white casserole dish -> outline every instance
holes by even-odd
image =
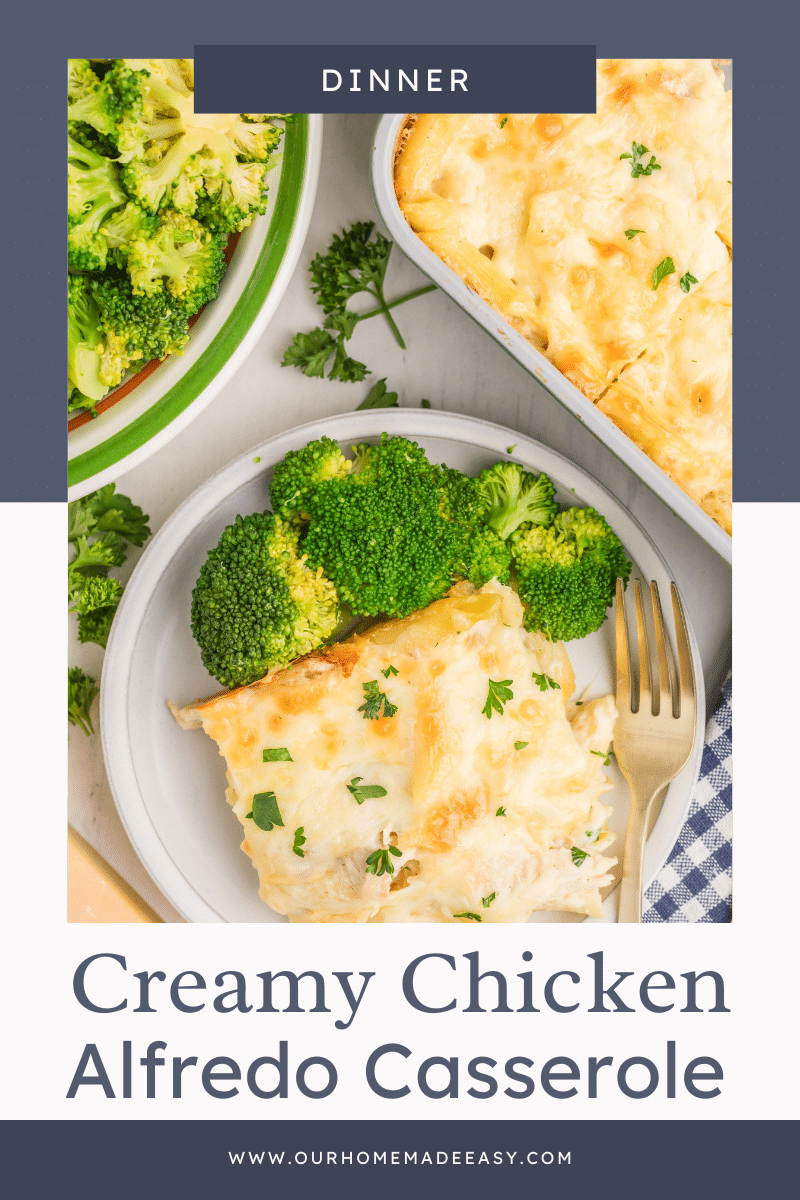
[[[394,162],[397,140],[407,114],[386,114],[378,122],[372,152],[372,180],[376,205],[389,234],[398,246],[436,285],[453,299],[547,390],[596,436],[681,519],[726,561],[731,563],[732,541],[730,536],[540,352],[518,332],[418,238],[406,221],[396,198],[394,186]]]

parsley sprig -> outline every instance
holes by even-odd
[[[550,689],[557,690],[561,690],[561,686],[545,673],[539,673],[533,672],[532,677],[540,691],[544,692]]]
[[[341,234],[334,236],[325,254],[317,254],[311,264],[312,289],[326,316],[323,327],[295,335],[284,355],[282,366],[295,366],[311,377],[323,377],[332,355],[333,361],[327,372],[327,378],[350,382],[362,381],[370,371],[365,364],[347,355],[345,345],[360,322],[380,314],[384,315],[399,346],[405,350],[405,344],[390,310],[412,298],[433,290],[433,284],[416,289],[388,303],[384,293],[384,282],[393,243],[378,232],[373,236],[374,222],[357,222]],[[347,307],[348,300],[362,292],[369,294],[379,305],[362,314]],[[374,402],[363,407],[389,407],[390,403],[379,404]],[[383,396],[387,395],[384,381]]]
[[[147,515],[126,496],[116,493],[112,483],[68,505],[68,542],[75,553],[68,565],[68,611],[77,613],[79,641],[83,643],[94,642],[105,649],[124,586],[108,576],[109,570],[124,564],[130,546],[140,547],[150,535]],[[68,669],[68,720],[89,735],[94,732],[90,716],[90,707],[99,690],[96,680],[77,667]]]
[[[90,709],[94,700],[99,693],[99,688],[94,678],[86,674],[78,667],[68,669],[68,718],[70,723],[81,727],[88,736],[94,732],[90,716]]]
[[[687,271],[680,279],[679,284],[680,287],[683,292],[688,293],[692,284],[697,284],[698,280]]]
[[[513,693],[509,688],[513,681],[509,679],[504,681],[495,681],[489,680],[488,696],[482,711],[487,718],[491,719],[492,711],[497,711],[502,716],[504,712],[504,705],[513,698]]]
[[[656,162],[655,154],[652,154],[648,163],[644,163],[644,156],[651,153],[643,144],[632,141],[631,146],[631,153],[626,152],[620,155],[620,160],[626,159],[631,160],[631,178],[637,178],[643,175],[650,176],[654,170],[662,170],[661,165]]]
[[[293,853],[302,858],[305,858],[305,853],[302,847],[306,842],[307,840],[304,835],[304,827],[298,827],[294,833],[294,839],[292,849]]]
[[[364,719],[376,720],[382,717],[393,717],[397,710],[397,706],[391,704],[386,694],[380,691],[377,680],[373,680],[362,684],[365,699],[365,703],[356,710],[364,714]]]
[[[387,795],[387,790],[379,785],[365,785],[361,786],[363,777],[354,777],[346,786],[360,806],[366,799],[379,798]]]
[[[402,856],[402,852],[397,846],[389,846],[388,848],[374,851],[366,860],[366,872],[378,876],[385,874],[394,875],[394,866],[391,861],[389,856],[390,854],[397,857]]]
[[[676,268],[672,256],[666,256],[654,269],[652,273],[652,290],[657,290],[661,281],[671,274],[675,273]]]
[[[271,792],[258,793],[253,796],[251,811],[246,814],[246,819],[252,819],[255,825],[262,830],[268,832],[276,826],[283,827],[283,822],[275,793]]]

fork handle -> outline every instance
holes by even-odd
[[[618,923],[640,923],[642,918],[642,885],[644,849],[650,810],[655,797],[661,789],[661,785],[651,791],[649,787],[637,787],[629,781],[631,790],[631,804],[627,826],[619,898]]]

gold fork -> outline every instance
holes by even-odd
[[[678,662],[678,679],[674,676],[668,656],[660,598],[655,580],[650,585],[657,655],[658,678],[656,683],[639,579],[633,581],[638,642],[639,680],[632,688],[632,669],[623,586],[618,578],[616,594],[616,700],[619,713],[614,740],[615,757],[631,791],[631,805],[627,827],[620,887],[618,921],[625,924],[642,922],[642,879],[644,848],[650,812],[655,797],[679,773],[689,759],[694,744],[696,720],[696,701],[694,672],[685,615],[677,586],[671,583]]]

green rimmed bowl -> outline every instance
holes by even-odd
[[[308,227],[317,188],[322,142],[322,115],[299,114],[287,123],[280,165],[271,173],[269,209],[241,234],[217,298],[203,310],[193,327],[184,355],[167,357],[157,368],[143,371],[135,386],[94,419],[72,430],[68,436],[68,498],[74,500],[117,478],[155,452],[190,423],[221,390],[249,354],[277,308],[297,264]]]

